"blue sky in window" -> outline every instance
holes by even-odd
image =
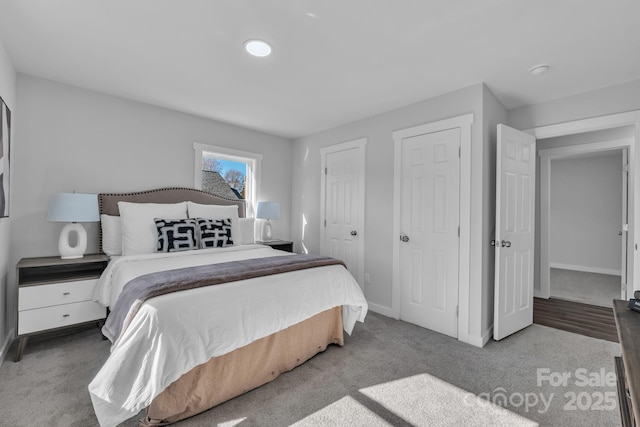
[[[215,160],[220,168],[219,174],[224,177],[225,173],[230,170],[235,170],[240,172],[243,176],[246,175],[246,163],[241,161],[235,161],[222,159],[214,155],[208,153],[204,153],[203,158],[203,170],[212,170],[209,167],[208,161]]]
[[[228,160],[218,159],[219,163],[220,163],[222,168],[221,173],[222,177],[228,171],[226,170],[231,170],[233,169],[238,171],[245,175],[246,171],[246,164],[242,162],[237,162]]]

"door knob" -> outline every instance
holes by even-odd
[[[407,235],[401,235],[400,238],[401,241],[407,243],[405,242],[409,242],[410,239],[409,238]]]
[[[350,232],[351,236],[357,236],[357,234],[358,234],[356,230],[354,230]]]
[[[511,247],[511,242],[509,241],[502,240],[501,242],[501,246],[504,247]]]

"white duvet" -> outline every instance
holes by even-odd
[[[307,319],[325,310],[342,304],[344,329],[350,335],[356,322],[364,320],[368,307],[360,288],[349,272],[343,266],[327,266],[178,292],[153,298],[144,303],[129,326],[111,347],[111,355],[89,385],[89,390],[96,415],[101,426],[114,426],[130,418],[149,405],[155,397],[183,374],[214,357],[222,355]],[[174,253],[114,257],[100,279],[93,298],[106,306],[112,305],[128,281],[143,274],[177,268],[252,258],[290,255],[260,244]]]

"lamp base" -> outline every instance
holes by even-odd
[[[263,223],[261,233],[261,240],[265,242],[268,242],[274,240],[273,238],[272,227],[271,221],[268,219]]]
[[[71,259],[82,258],[87,246],[87,235],[86,231],[82,225],[78,223],[71,223],[64,226],[60,234],[58,248],[60,255],[62,259]],[[77,236],[77,241],[75,246],[70,246],[70,236],[74,231]]]

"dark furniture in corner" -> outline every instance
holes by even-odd
[[[636,426],[640,421],[640,313],[627,309],[628,302],[623,300],[613,300],[613,308],[621,349],[622,357],[616,357],[615,362],[617,378],[618,395],[623,427]]]

